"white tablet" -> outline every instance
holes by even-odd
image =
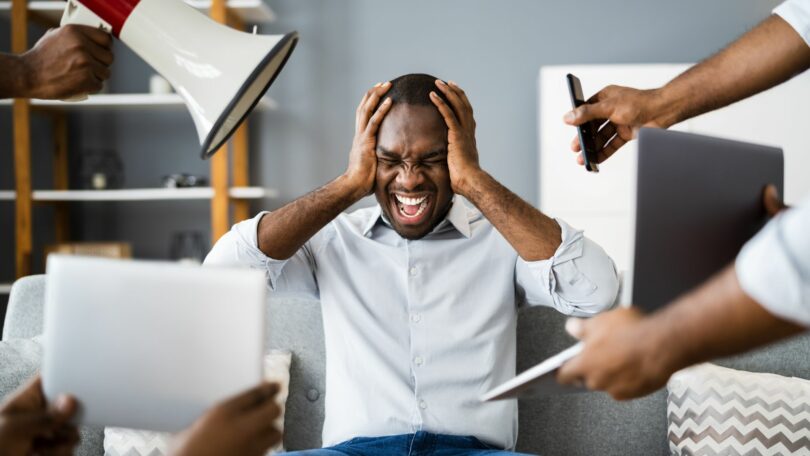
[[[260,383],[262,376],[265,282],[261,271],[213,268],[161,262],[130,261],[68,256],[50,255],[47,264],[44,322],[43,390],[50,401],[60,393],[73,394],[81,404],[77,421],[82,424],[175,432],[186,428],[209,407],[220,400]]]
[[[583,345],[581,342],[530,368],[508,381],[503,383],[483,395],[482,401],[500,400],[521,397],[539,397],[574,392],[584,391],[585,388],[558,384],[556,380],[556,374],[558,370],[564,363],[578,355],[582,351]]]

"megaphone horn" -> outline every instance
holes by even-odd
[[[292,52],[298,40],[297,31],[281,35],[257,35],[241,32],[216,22],[180,0],[68,0],[61,23],[87,25],[106,30],[121,40],[162,76],[168,80],[183,99],[192,116],[202,149],[201,153],[203,160],[209,158],[224,144],[255,106],[273,82]]]

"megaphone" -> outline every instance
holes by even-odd
[[[192,116],[202,148],[201,154],[203,159],[209,158],[226,142],[255,106],[273,82],[292,52],[298,40],[297,31],[281,35],[257,35],[241,32],[216,22],[180,0],[68,0],[61,23],[86,25],[105,30],[121,40],[162,76],[168,80],[183,99]]]

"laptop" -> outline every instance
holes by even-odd
[[[186,428],[213,404],[260,383],[262,379],[265,286],[264,275],[259,271],[193,266],[162,262],[118,260],[50,254],[47,261],[44,320],[44,356],[42,368],[43,390],[50,401],[62,392],[74,395],[80,404],[77,422],[81,424],[175,432]]]
[[[782,196],[784,163],[782,149],[682,132],[642,128],[638,138],[637,190],[634,264],[632,278],[632,304],[649,313],[667,304],[683,293],[697,286],[734,260],[741,247],[768,222],[762,203],[762,194],[766,185],[774,184]],[[557,384],[555,378],[558,368],[581,351],[581,344],[577,344],[483,394],[483,401],[528,396],[543,396],[583,390]]]
[[[635,244],[632,284],[632,303],[646,312],[652,312],[703,282],[733,261],[744,244],[769,221],[762,204],[762,191],[769,184],[774,184],[783,196],[784,162],[782,150],[778,148],[688,133],[645,128],[640,130],[639,138]]]

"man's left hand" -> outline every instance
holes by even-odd
[[[600,390],[609,393],[614,399],[623,400],[642,396],[653,392],[665,385],[671,373],[666,367],[665,356],[666,350],[658,351],[652,338],[644,328],[644,317],[638,310],[631,308],[620,308],[587,320],[571,318],[565,326],[569,333],[584,342],[584,349],[579,355],[562,366],[558,373],[557,379],[560,384],[582,385],[592,390]]]
[[[450,107],[435,91],[430,94],[431,100],[438,109],[448,127],[448,154],[447,159],[452,189],[455,193],[465,196],[466,180],[472,178],[474,174],[480,171],[475,135],[476,124],[472,107],[464,91],[453,81],[447,83],[437,79],[436,85],[450,102]]]

